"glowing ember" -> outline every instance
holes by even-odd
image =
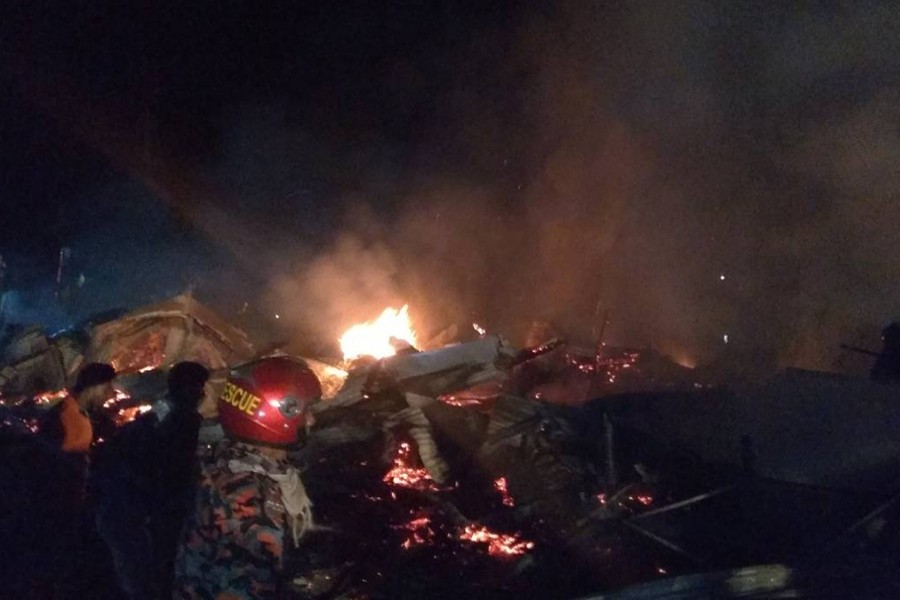
[[[430,527],[430,519],[426,516],[414,519],[408,523],[397,527],[409,531],[409,536],[402,542],[401,547],[407,550],[415,546],[423,545],[432,541],[434,537],[434,532]]]
[[[578,368],[581,372],[591,374],[595,373],[606,379],[607,383],[615,383],[623,371],[636,367],[636,363],[641,356],[637,353],[628,352],[616,357],[608,357],[598,356],[590,362],[586,361],[581,357],[571,356],[568,358],[569,364]]]
[[[408,313],[408,304],[397,310],[387,307],[376,320],[351,326],[340,338],[340,344],[345,360],[350,360],[365,356],[370,356],[376,358],[383,358],[396,355],[396,348],[391,339],[400,340],[413,346],[417,345],[416,337],[411,324]]]
[[[120,426],[124,424],[135,420],[140,415],[150,411],[153,408],[149,405],[141,405],[137,406],[119,409],[114,418],[116,425]]]
[[[102,404],[103,408],[110,409],[114,408],[118,405],[125,401],[130,399],[130,397],[127,393],[120,389],[116,388],[115,391],[115,395],[107,400]]]
[[[483,404],[483,400],[476,398],[462,398],[452,395],[439,396],[439,400],[449,405],[460,407],[477,406]]]
[[[149,404],[145,404],[130,406],[125,406],[132,398],[123,390],[116,388],[115,395],[107,400],[103,404],[103,408],[111,412],[116,426],[120,426],[135,420],[140,415],[150,411],[152,408]]]
[[[629,498],[634,500],[645,506],[648,506],[652,504],[654,500],[652,496],[645,494],[638,494],[634,496],[629,496]]]
[[[534,548],[534,542],[522,540],[514,535],[499,534],[492,532],[485,527],[478,525],[467,525],[459,536],[461,540],[487,545],[489,554],[493,556],[508,556],[521,555]]]
[[[494,488],[501,494],[503,505],[510,507],[515,506],[514,498],[509,494],[505,477],[501,477],[493,482]]]
[[[37,404],[48,404],[53,403],[64,398],[68,395],[68,391],[65,389],[63,389],[58,391],[45,393],[34,397],[34,402]]]
[[[387,484],[393,486],[418,489],[422,490],[426,489],[437,490],[438,488],[425,468],[416,468],[409,466],[409,458],[411,450],[409,444],[405,442],[401,444],[396,457],[393,462],[393,467],[383,476],[383,481]]]

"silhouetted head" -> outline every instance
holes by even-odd
[[[75,385],[71,389],[72,393],[77,399],[83,409],[92,409],[96,408],[115,394],[112,383],[116,376],[116,370],[108,363],[88,363],[78,374]]]
[[[207,368],[197,362],[180,362],[171,367],[168,376],[168,386],[170,399],[177,404],[186,408],[196,409],[203,397],[205,385],[209,378],[209,372]]]

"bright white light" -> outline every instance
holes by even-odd
[[[728,334],[724,334],[723,336],[723,340],[725,344],[728,344],[729,342],[729,336]]]
[[[278,319],[280,319],[280,315],[279,314],[275,314],[275,318]]]
[[[726,277],[725,276],[724,274],[720,274],[719,279],[721,280],[719,281],[724,281]]]

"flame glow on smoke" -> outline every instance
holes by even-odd
[[[377,319],[351,326],[342,336],[339,341],[345,360],[350,360],[364,356],[370,356],[376,358],[384,358],[396,354],[396,346],[391,343],[392,339],[401,340],[413,346],[417,345],[416,337],[409,318],[408,305],[405,305],[398,310],[389,307],[385,309]]]

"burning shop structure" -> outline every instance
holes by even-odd
[[[317,525],[288,563],[288,585],[297,598],[572,597],[603,593],[644,581],[631,598],[676,589],[713,589],[719,597],[765,597],[777,593],[814,593],[823,584],[857,590],[863,580],[876,590],[896,585],[897,490],[893,486],[900,463],[900,445],[893,436],[900,422],[894,387],[804,372],[787,372],[772,381],[734,386],[713,385],[655,351],[597,346],[587,350],[551,338],[521,350],[475,325],[469,340],[434,345],[417,340],[405,306],[352,328],[340,339],[343,360],[304,358],[323,383],[323,400],[314,407],[316,425],[292,459],[302,465]],[[229,369],[255,356],[247,336],[186,295],[89,327],[85,343],[65,355],[57,336],[38,342],[32,330],[11,341],[4,396],[5,435],[30,432],[30,414],[52,400],[81,357],[112,361],[124,372],[121,397],[109,406],[125,421],[163,392],[158,373],[177,360],[199,360],[217,369],[211,396]],[[203,440],[216,439],[214,406],[210,406]],[[855,566],[836,581],[835,563]]]

